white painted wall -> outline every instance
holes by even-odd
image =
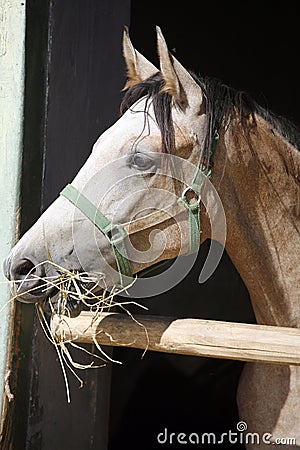
[[[10,305],[4,307],[10,298],[9,287],[5,280],[2,269],[3,261],[16,241],[17,232],[20,184],[20,174],[22,154],[24,76],[25,30],[25,0],[0,0],[0,412],[2,401],[2,395],[4,384],[10,317]]]

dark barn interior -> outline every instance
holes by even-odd
[[[155,25],[159,25],[166,37],[169,47],[182,64],[197,73],[218,78],[233,87],[247,92],[260,103],[276,113],[298,121],[295,98],[299,93],[297,76],[289,67],[296,53],[292,11],[284,10],[277,4],[271,8],[253,3],[237,6],[233,3],[188,2],[183,5],[172,2],[153,2],[146,8],[144,2],[131,1],[131,37],[136,48],[157,65]],[[140,361],[141,352],[132,352],[128,349],[115,349],[114,356],[127,363],[122,366],[114,366],[112,373],[112,398],[110,450],[121,449],[124,442],[135,444],[136,448],[152,449],[161,447],[155,440],[158,433],[165,428],[170,432],[215,432],[217,436],[231,429],[235,432],[238,419],[235,396],[239,376],[243,366],[242,362],[149,353]],[[246,289],[226,253],[216,273],[201,288],[197,283],[199,267],[207,249],[205,245],[192,272],[175,288],[157,298],[148,299],[147,305],[152,313],[166,315],[174,314],[179,317],[194,317],[233,321],[250,322],[255,321]],[[172,443],[168,448],[181,448],[182,445]],[[245,448],[236,443],[233,448]]]
[[[203,75],[216,77],[233,87],[247,92],[265,107],[298,123],[300,119],[299,67],[295,64],[298,53],[298,14],[296,5],[283,7],[280,2],[270,7],[260,2],[244,4],[187,1],[179,4],[170,0],[145,2],[136,0],[79,0],[50,1],[27,0],[26,83],[24,151],[22,190],[21,233],[25,232],[77,172],[85,161],[97,137],[117,119],[126,74],[121,51],[122,27],[128,24],[133,45],[157,66],[155,24],[160,26],[170,48],[184,66]],[[12,435],[15,449],[71,450],[104,449],[112,450],[129,449],[183,448],[180,444],[160,445],[156,436],[166,428],[171,432],[199,433],[212,432],[218,435],[237,428],[238,416],[236,401],[236,390],[243,363],[238,361],[180,356],[147,352],[143,358],[140,350],[114,348],[113,355],[122,365],[110,364],[104,369],[80,374],[86,385],[78,390],[78,382],[70,376],[71,404],[66,403],[65,388],[54,349],[45,337],[31,307],[19,305],[21,327],[19,342],[17,392]],[[206,242],[199,254],[197,265],[179,285],[162,295],[142,300],[148,308],[147,314],[214,319],[241,322],[255,322],[248,292],[226,253],[214,275],[203,285],[198,285],[199,268],[204,260],[208,247]],[[245,448],[236,443],[233,448]]]

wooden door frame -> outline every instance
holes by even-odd
[[[48,0],[27,0],[21,7],[26,9],[25,80],[23,152],[21,187],[20,236],[36,221],[42,211],[58,194],[62,186],[71,180],[88,155],[95,140],[117,117],[122,87],[125,80],[125,69],[121,49],[121,37],[124,24],[130,25],[130,0],[110,0],[94,1],[66,0],[59,2]],[[15,448],[51,450],[55,448],[90,449],[107,448],[110,387],[110,366],[101,371],[87,371],[82,375],[86,386],[80,390],[77,382],[70,377],[71,405],[67,404],[63,379],[53,346],[47,340],[42,332],[33,307],[16,303],[10,329],[13,339],[10,345],[8,359],[12,377],[9,385],[14,397],[12,402],[7,402],[2,417],[2,449]],[[63,170],[63,176],[59,175],[57,158],[64,151],[66,156],[60,159],[59,169]],[[79,127],[82,135],[75,135]]]

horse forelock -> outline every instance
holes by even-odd
[[[123,114],[142,98],[146,96],[147,98],[152,100],[153,108],[156,121],[160,130],[161,135],[162,153],[173,153],[175,149],[175,134],[171,111],[172,97],[167,92],[162,92],[163,84],[163,80],[159,72],[146,80],[133,86],[127,90],[122,101],[120,109],[120,113]],[[148,102],[145,102],[145,114],[147,114]]]

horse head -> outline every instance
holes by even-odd
[[[170,54],[161,31],[157,27],[157,37],[160,71],[134,48],[125,29],[123,39],[123,51],[127,67],[126,91],[121,107],[121,117],[99,137],[90,156],[73,181],[23,236],[12,250],[5,262],[6,276],[15,283],[15,292],[20,300],[26,302],[41,302],[57,293],[53,282],[45,284],[45,279],[54,280],[65,267],[73,271],[105,274],[105,285],[117,283],[128,284],[134,274],[163,260],[169,260],[180,255],[197,251],[201,241],[208,237],[208,227],[204,216],[200,227],[200,200],[210,202],[212,192],[208,178],[217,131],[207,119],[205,94],[199,82]],[[214,205],[218,195],[214,192]]]

